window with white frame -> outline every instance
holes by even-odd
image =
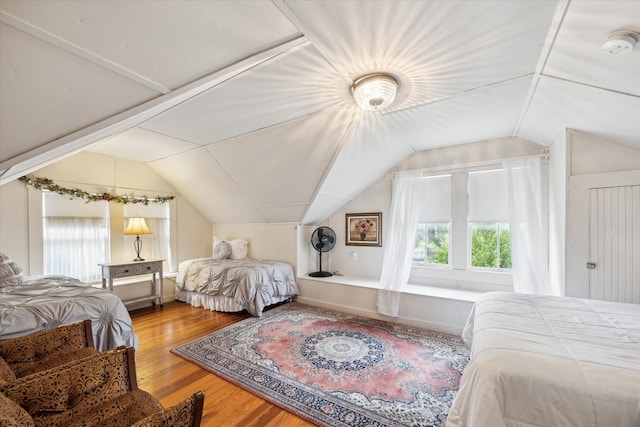
[[[429,182],[424,200],[426,208],[424,216],[420,219],[416,232],[416,241],[410,282],[449,287],[478,288],[479,283],[490,286],[485,290],[493,290],[492,286],[496,285],[498,290],[511,285],[511,270],[511,253],[509,229],[509,216],[506,193],[506,175],[501,168],[482,167],[473,169],[449,171],[445,174],[441,171],[435,176],[424,176]]]
[[[468,173],[468,214],[467,218],[469,243],[467,244],[469,269],[511,270],[511,250],[509,226],[509,215],[507,202],[506,173],[501,169],[496,170],[478,171]]]
[[[451,175],[425,177],[426,183],[424,196],[424,202],[427,207],[418,222],[413,257],[414,264],[443,267],[450,266],[449,249],[449,240],[451,221]]]
[[[124,208],[124,219],[123,230],[125,229],[130,218],[141,217],[145,219],[145,223],[152,232],[152,234],[144,235],[140,236],[142,244],[141,256],[145,259],[164,259],[166,264],[164,268],[170,270],[171,251],[170,230],[170,207],[169,203],[150,203],[149,205],[137,204],[127,204]],[[134,241],[137,236],[127,235],[123,235],[124,241],[124,253],[125,259],[134,259],[136,255],[134,248]]]
[[[84,281],[95,281],[101,279],[101,272],[98,262],[109,262],[110,256],[109,203],[105,201],[88,203],[80,199],[69,199],[53,192],[43,192],[43,244],[44,274],[59,274],[74,277]]]

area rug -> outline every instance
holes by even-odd
[[[172,350],[176,354],[318,425],[325,426],[443,426],[450,407],[457,393],[460,377],[468,361],[469,352],[457,336],[341,313],[298,303],[289,303],[264,312],[262,316],[247,319]]]

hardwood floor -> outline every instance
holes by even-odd
[[[164,309],[157,306],[130,311],[134,327],[139,339],[139,347],[136,353],[136,363],[139,387],[153,394],[166,407],[177,403],[199,390],[205,391],[205,399],[202,426],[312,426],[314,425],[297,416],[171,353],[172,348],[206,335],[250,316],[248,313],[225,313],[213,312],[200,307],[196,308],[184,303],[174,301],[164,304]]]

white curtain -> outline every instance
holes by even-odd
[[[426,180],[422,178],[422,170],[398,173],[394,176],[390,216],[386,242],[384,248],[384,254],[380,281],[381,287],[378,293],[377,311],[381,314],[393,317],[398,317],[398,309],[401,295],[407,283],[410,274],[415,237],[417,223],[424,205],[425,184]]]
[[[541,167],[542,158],[538,157],[510,160],[502,163],[507,175],[507,192],[510,223],[512,254],[512,267],[515,292],[535,294],[554,295],[560,295],[562,291],[556,286],[552,286],[550,282],[548,255],[548,248],[542,204],[543,193]]]
[[[85,281],[95,281],[101,279],[101,272],[98,262],[109,262],[109,229],[107,220],[103,218],[79,217],[45,217],[43,226],[44,240],[44,274],[58,274],[67,275]]]

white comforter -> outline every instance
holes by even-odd
[[[26,276],[22,285],[0,287],[0,339],[6,339],[20,336],[65,324],[73,323],[91,318],[94,343],[98,350],[102,351],[124,345],[137,348],[138,339],[134,332],[130,315],[119,297],[109,291],[94,287],[71,277],[58,276]]]
[[[640,305],[570,298],[503,293],[489,293],[480,297],[474,306],[462,337],[471,348],[471,360],[463,375],[459,392],[447,420],[447,427],[465,426],[500,427],[565,426],[640,427]]]
[[[263,310],[266,306],[298,296],[298,289],[293,268],[289,263],[278,261],[247,259],[233,260],[229,259],[217,260],[210,258],[201,258],[180,262],[176,283],[176,299],[183,301],[188,300],[184,296],[184,291],[193,292],[210,296],[227,298],[233,301],[235,307],[246,310],[254,316],[261,316]]]

